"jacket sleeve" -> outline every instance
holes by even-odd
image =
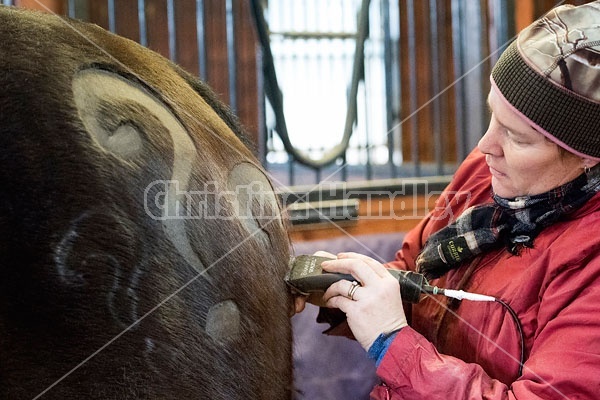
[[[456,358],[438,353],[433,345],[409,326],[401,330],[389,348],[377,370],[378,375],[386,385],[377,387],[373,393],[373,398],[408,399],[440,398],[459,399],[597,399],[600,388],[600,320],[597,316],[597,308],[600,303],[600,255],[596,253],[595,258],[588,254],[591,262],[562,267],[555,275],[550,277],[543,291],[538,316],[538,326],[532,343],[528,346],[531,350],[523,368],[523,375],[508,385],[492,378],[478,365],[466,363]]]
[[[410,327],[405,327],[398,334],[388,350],[377,370],[377,374],[384,384],[375,388],[372,397],[379,399],[422,399],[431,398],[462,399],[502,399],[507,390],[506,386],[489,378],[478,364],[468,364],[456,358],[438,353],[433,345]]]

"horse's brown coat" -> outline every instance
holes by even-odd
[[[0,6],[0,398],[13,399],[88,399],[148,398],[153,399],[282,399],[291,397],[291,330],[288,315],[290,301],[283,280],[289,256],[289,243],[270,184],[244,140],[235,118],[216,100],[208,88],[159,55],[93,25]]]

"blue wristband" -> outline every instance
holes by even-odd
[[[387,333],[383,333],[378,336],[369,349],[367,354],[369,358],[375,360],[377,368],[378,367],[386,353],[389,347],[397,335],[400,329]]]

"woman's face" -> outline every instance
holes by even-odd
[[[486,156],[486,161],[492,175],[492,186],[495,194],[505,198],[539,194],[550,190],[574,179],[583,172],[583,159],[571,153],[559,150],[559,147],[533,128],[504,102],[492,88],[487,100],[492,113],[488,130],[479,142],[478,147]]]

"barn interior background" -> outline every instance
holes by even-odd
[[[294,241],[313,240],[338,236],[407,231],[429,209],[455,169],[485,131],[488,118],[485,101],[490,67],[517,31],[559,3],[581,4],[587,1],[521,0],[123,0],[1,0],[3,4],[37,9],[89,21],[152,48],[207,82],[240,118],[256,146],[256,151],[289,206]]]

